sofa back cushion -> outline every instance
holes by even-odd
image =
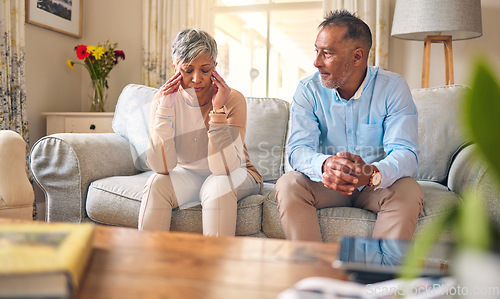
[[[148,128],[151,102],[158,89],[136,84],[128,84],[122,91],[119,97],[115,110],[112,126],[114,132],[119,134],[125,138],[130,142],[130,147],[134,162],[136,168],[141,171],[149,170],[145,160],[145,155],[148,147],[149,137],[149,133]]]
[[[276,181],[283,173],[284,150],[289,114],[289,103],[280,99],[260,98],[247,98],[247,127],[245,140],[249,153],[252,162],[266,181]],[[114,132],[119,134],[129,141],[135,167],[141,171],[149,170],[145,160],[145,154],[148,148],[148,128],[151,102],[158,89],[136,84],[129,84],[122,91],[118,100],[112,125]]]
[[[245,142],[247,146],[252,164],[256,167],[266,182],[275,182],[284,172],[284,151],[288,126],[289,112],[289,103],[283,100],[270,98],[250,98],[247,98],[247,126]]]
[[[419,114],[419,166],[414,177],[419,180],[424,180],[445,183],[454,154],[465,144],[466,140],[462,131],[462,124],[459,118],[459,113],[462,102],[462,98],[467,87],[459,85],[411,90]],[[251,160],[266,181],[273,182],[279,178],[284,172],[284,151],[288,127],[289,111],[289,103],[280,99],[262,98],[250,98],[246,99],[248,116],[247,121],[246,143]],[[152,98],[158,89],[136,84],[129,84],[123,90],[118,100],[113,121],[113,130],[129,141],[136,168],[141,171],[149,170],[144,157],[148,147],[148,135],[149,113]]]
[[[424,180],[445,183],[454,154],[465,144],[466,140],[463,133],[463,125],[459,114],[463,102],[462,98],[468,87],[460,85],[451,85],[432,88],[416,89],[412,90],[413,99],[418,109],[418,127],[420,154],[419,155],[419,165],[416,174],[413,176],[418,180]]]

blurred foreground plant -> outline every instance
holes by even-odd
[[[463,202],[451,208],[429,226],[416,235],[412,247],[408,252],[401,275],[405,278],[413,278],[419,275],[422,258],[426,257],[442,232],[447,229],[451,231],[456,239],[456,248],[481,251],[491,250],[495,242],[499,242],[499,232],[493,229],[486,208],[486,203],[482,194],[476,191],[473,186],[468,186],[462,197]],[[500,186],[500,88],[495,76],[485,59],[479,59],[476,64],[470,90],[465,94],[463,116],[467,132],[472,141],[476,146],[482,159],[492,171],[497,186]]]

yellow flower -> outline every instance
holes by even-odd
[[[103,55],[105,54],[106,50],[104,47],[98,46],[99,47],[93,46],[87,46],[87,51],[91,53],[93,55],[96,60],[100,60]]]
[[[68,59],[67,62],[67,64],[70,69],[74,69],[74,62],[70,59]]]

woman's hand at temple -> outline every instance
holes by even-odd
[[[227,101],[229,95],[231,90],[230,88],[219,74],[214,70],[211,77],[212,81],[213,83],[214,81],[214,87],[213,85],[214,90],[212,98],[212,101],[213,109],[219,109],[223,107]]]
[[[173,106],[173,101],[174,97],[172,96],[168,96],[178,91],[179,87],[181,83],[182,76],[180,72],[181,71],[177,71],[164,85],[160,87],[160,92],[161,96],[162,96],[160,105],[163,107],[170,108]]]

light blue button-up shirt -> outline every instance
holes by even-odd
[[[400,75],[374,67],[368,66],[365,79],[353,97],[347,101],[341,98],[336,89],[328,89],[321,86],[319,72],[299,82],[291,107],[291,127],[287,147],[287,156],[292,168],[303,173],[314,181],[322,181],[322,165],[327,158],[339,152],[348,152],[361,156],[365,163],[375,165],[382,173],[382,181],[378,188],[388,187],[400,178],[414,175],[418,164],[418,144],[417,111],[407,84]]]

